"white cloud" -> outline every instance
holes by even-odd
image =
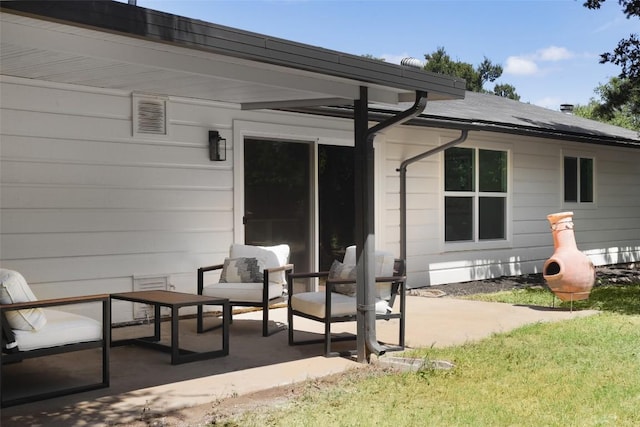
[[[550,70],[543,70],[538,64],[542,62],[557,62],[571,59],[576,57],[576,54],[564,47],[550,46],[545,48],[539,49],[532,53],[508,57],[505,64],[504,71],[506,74],[519,75],[542,75]]]
[[[504,71],[506,74],[523,75],[533,75],[538,73],[539,71],[537,64],[532,60],[522,56],[511,56],[507,58],[505,68],[504,66]]]
[[[539,50],[534,54],[533,58],[542,61],[558,61],[565,60],[573,58],[576,55],[567,49],[563,47],[551,46]]]

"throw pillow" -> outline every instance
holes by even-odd
[[[357,273],[356,266],[344,264],[336,260],[335,259],[330,268],[328,279],[329,281],[336,280],[352,280],[355,282]],[[349,283],[347,284],[334,284],[334,292],[340,293],[349,296],[356,296],[356,283]]]
[[[31,290],[23,276],[19,273],[15,271],[4,269],[0,269],[0,303],[5,304],[10,304],[14,303],[36,301],[37,299]],[[41,329],[46,323],[46,318],[42,309],[38,308],[15,310],[6,310],[6,317],[9,324],[13,329],[32,331]]]
[[[220,283],[254,283],[263,282],[264,278],[264,262],[257,258],[252,258],[242,257],[240,258],[226,258],[224,262],[220,279]]]

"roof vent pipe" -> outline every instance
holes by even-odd
[[[560,111],[564,113],[571,114],[572,114],[574,109],[574,105],[572,104],[561,104],[560,107]]]
[[[435,154],[462,143],[467,139],[469,130],[464,128],[458,138],[437,147],[428,151],[403,161],[397,171],[400,171],[400,258],[405,260],[406,263],[407,257],[406,251],[407,245],[407,226],[406,222],[407,210],[406,179],[407,167],[411,164],[434,154]]]
[[[420,69],[424,67],[424,66],[423,62],[416,58],[410,57],[406,57],[401,60],[401,65],[403,66]]]

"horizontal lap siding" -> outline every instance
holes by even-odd
[[[214,128],[231,134],[232,110],[179,100],[169,102],[170,133],[168,137],[134,138],[131,131],[131,94],[112,91],[90,90],[63,85],[56,86],[5,79],[2,83],[2,144],[0,154],[2,191],[0,195],[0,259],[3,267],[21,271],[32,285],[36,294],[43,297],[132,290],[133,275],[168,275],[173,285],[184,291],[195,292],[195,271],[199,266],[220,262],[224,257],[233,238],[233,176],[231,159],[224,163],[208,161],[207,131]]]
[[[442,243],[441,231],[443,226],[441,153],[431,156],[409,166],[407,172],[407,261],[409,286],[415,287],[530,273],[540,273],[543,265],[553,252],[553,241],[546,216],[550,213],[571,210],[575,213],[576,238],[579,248],[587,253],[596,265],[640,261],[640,184],[640,150],[625,149],[471,131],[463,147],[480,146],[489,143],[503,144],[511,149],[511,242],[503,248],[478,250],[448,251]],[[422,153],[458,137],[458,133],[433,129],[419,130],[404,127],[391,130],[386,137],[384,241],[389,248],[398,247],[400,229],[399,192],[399,175],[396,170],[402,161]],[[562,149],[580,153],[584,151],[596,157],[596,204],[591,206],[572,206],[564,204],[562,198]]]

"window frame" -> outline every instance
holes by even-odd
[[[456,148],[474,149],[474,191],[445,191],[445,151],[441,152],[440,160],[441,170],[439,175],[441,180],[439,188],[440,194],[440,222],[441,226],[440,237],[441,252],[448,252],[468,250],[478,250],[508,248],[512,248],[512,226],[511,222],[512,216],[513,172],[513,152],[511,144],[485,143],[481,144],[462,144]],[[473,239],[466,241],[445,241],[446,228],[445,205],[446,197],[472,197]],[[479,187],[479,174],[480,150],[500,151],[505,152],[507,157],[506,178],[506,192],[480,192]],[[504,235],[504,239],[493,239],[479,240],[479,205],[481,197],[496,197],[503,198],[505,202]]]
[[[562,150],[560,158],[560,200],[563,207],[567,209],[588,209],[597,207],[597,158],[594,152],[570,150]],[[567,201],[565,198],[565,177],[565,158],[576,158],[577,162],[576,178],[576,193],[577,201]],[[581,175],[580,160],[589,158],[592,162],[592,175],[591,179],[592,195],[592,201],[580,201],[581,193]]]

